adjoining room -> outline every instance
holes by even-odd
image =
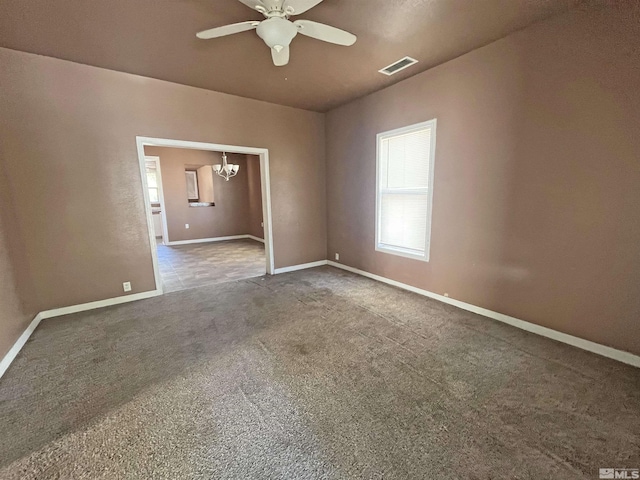
[[[171,147],[144,146],[148,191],[154,221],[153,228],[156,239],[159,268],[164,291],[169,292],[183,289],[265,275],[266,264],[260,166],[258,155],[251,155]]]

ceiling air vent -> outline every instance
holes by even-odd
[[[394,74],[418,62],[417,60],[407,56],[403,58],[380,70],[379,72],[389,76]]]

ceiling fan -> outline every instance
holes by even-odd
[[[289,46],[294,37],[299,33],[323,41],[340,45],[349,46],[354,44],[357,37],[349,32],[324,24],[307,20],[297,20],[293,22],[289,20],[290,16],[301,14],[319,4],[322,0],[238,0],[249,7],[263,14],[267,18],[262,21],[247,21],[214,28],[197,33],[197,37],[201,39],[211,39],[255,29],[258,35],[270,47],[274,65],[283,66],[289,63]]]

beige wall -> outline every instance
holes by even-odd
[[[23,240],[14,213],[16,195],[7,180],[4,170],[0,163],[0,360],[27,327],[37,312],[35,305],[37,303],[28,272],[25,250],[23,246]]]
[[[8,233],[4,225],[0,225],[0,333],[0,360],[26,328],[33,317],[24,311],[16,287],[16,281],[14,275],[14,268],[11,261],[11,253],[7,245],[7,240],[6,236]]]
[[[261,177],[259,156],[254,155],[246,155],[249,205],[249,216],[247,228],[247,233],[256,237],[264,239],[264,230],[261,224],[263,223],[263,209],[261,185]]]
[[[640,87],[640,24],[630,11],[623,7],[575,12],[545,21],[396,85],[327,113],[328,253],[332,259],[336,251],[345,264],[441,294],[603,344],[640,354]],[[431,119],[438,118],[431,254],[428,264],[374,251],[375,169],[375,133]]]
[[[247,161],[245,155],[227,154],[229,163],[238,164],[240,167],[237,175],[228,181],[217,175],[213,175],[213,187],[215,207],[190,207],[187,198],[185,174],[185,167],[221,164],[221,153],[197,150],[161,147],[145,147],[145,154],[160,157],[161,171],[169,240],[177,241],[247,234],[249,228],[250,212],[249,208],[250,204]],[[189,224],[189,229],[185,229],[185,224]]]
[[[135,139],[135,135],[268,148],[270,156],[275,267],[281,267],[326,259],[326,238],[324,140],[324,116],[320,114],[301,110],[5,49],[0,49],[0,149],[0,161],[14,189],[24,201],[16,202],[15,213],[27,260],[26,265],[32,280],[36,311],[122,296],[122,281],[132,281],[133,293],[155,289]],[[3,344],[10,344],[16,339],[2,331]]]

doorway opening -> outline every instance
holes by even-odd
[[[145,137],[136,137],[156,284],[156,289],[167,292],[274,273],[269,174],[269,158],[268,149]],[[230,169],[237,173],[226,180],[224,175],[217,174],[224,153]]]

